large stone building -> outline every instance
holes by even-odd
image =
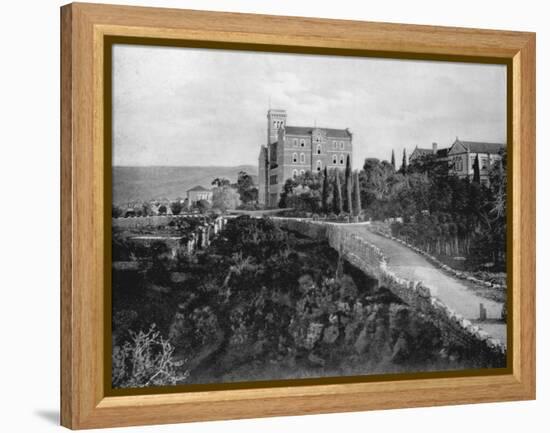
[[[267,114],[267,144],[261,146],[259,158],[259,203],[267,207],[277,207],[281,191],[286,180],[309,171],[316,173],[325,169],[345,169],[347,156],[352,158],[352,133],[347,129],[338,129],[314,127],[294,126],[287,125],[287,115],[285,110],[270,109]]]

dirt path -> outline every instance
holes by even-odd
[[[469,289],[465,282],[450,275],[438,268],[421,255],[407,247],[397,242],[370,231],[366,224],[346,224],[346,229],[378,247],[387,258],[389,268],[399,277],[410,280],[419,280],[430,289],[432,296],[436,297],[450,308],[471,321],[479,320],[480,302],[487,309],[487,319],[493,319],[486,323],[475,323],[492,337],[506,344],[506,325],[500,322],[494,323],[495,318],[500,320],[503,304],[479,296]]]

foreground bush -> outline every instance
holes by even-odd
[[[129,388],[168,385],[175,385],[185,381],[189,373],[183,368],[185,361],[175,361],[172,356],[174,350],[170,343],[162,337],[153,323],[147,332],[142,331],[136,332],[130,331],[130,340],[125,342],[122,346],[114,346],[112,360],[112,383],[114,388]]]

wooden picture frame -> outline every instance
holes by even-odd
[[[535,399],[535,35],[531,33],[319,19],[74,3],[61,7],[61,412],[61,424],[72,429],[337,412]],[[372,56],[443,60],[496,61],[510,65],[509,86],[512,110],[509,114],[509,140],[511,144],[509,225],[510,311],[512,316],[511,365],[507,374],[409,378],[393,380],[234,389],[140,395],[108,396],[105,391],[105,371],[106,335],[104,278],[108,275],[103,254],[111,215],[104,212],[110,187],[105,169],[110,160],[104,149],[104,87],[109,79],[104,73],[107,37],[153,38],[164,42],[192,41],[200,46],[245,46],[249,49],[328,53],[338,52]]]

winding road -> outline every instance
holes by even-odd
[[[430,289],[431,295],[437,298],[447,306],[467,319],[473,321],[479,320],[480,302],[485,306],[488,321],[474,323],[493,338],[506,345],[506,324],[497,321],[501,316],[503,304],[477,295],[473,290],[469,288],[472,283],[459,279],[438,268],[424,257],[406,246],[369,230],[368,224],[359,223],[357,224],[346,224],[345,228],[352,233],[377,246],[386,257],[388,268],[398,276],[408,280],[419,280]]]

